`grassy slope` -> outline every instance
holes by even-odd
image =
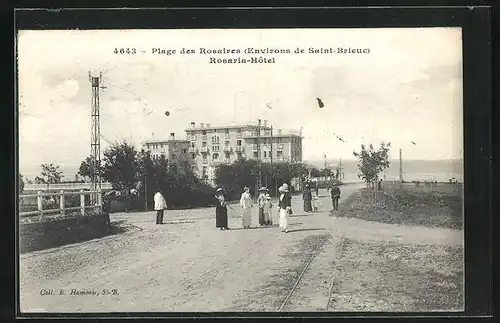
[[[410,312],[433,311],[460,311],[464,308],[463,291],[463,246],[448,247],[433,245],[412,245],[383,242],[346,240],[341,256],[336,267],[337,282],[333,299],[333,310],[346,311],[406,311]],[[418,187],[406,186],[402,188],[396,184],[391,185],[387,183],[377,205],[370,205],[367,194],[365,190],[348,198],[340,207],[336,216],[359,218],[365,220],[397,224],[425,226],[435,228],[445,228],[462,229],[462,185],[441,184],[436,187]]]
[[[339,217],[352,217],[370,221],[375,221],[385,223],[447,228],[454,229],[462,229],[463,218],[462,213],[462,184],[440,184],[436,187],[429,187],[423,186],[417,187],[407,184],[402,188],[398,184],[392,183],[386,183],[379,195],[379,199],[376,204],[370,205],[368,201],[368,194],[366,189],[361,190],[358,194],[354,194],[344,203],[339,206],[339,212],[335,215]]]

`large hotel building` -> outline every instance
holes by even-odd
[[[272,129],[265,120],[260,126],[256,124],[215,126],[201,123],[198,127],[193,121],[189,128],[185,130],[187,138],[183,140],[175,139],[175,134],[171,132],[169,140],[160,140],[148,141],[144,143],[145,149],[149,151],[154,159],[163,154],[170,162],[187,161],[197,175],[213,181],[216,166],[225,163],[229,164],[240,158],[253,159],[258,159],[258,142],[260,142],[260,158],[262,162],[285,162],[302,162],[302,137],[297,134],[285,134],[280,130]],[[260,127],[260,137],[258,133]]]

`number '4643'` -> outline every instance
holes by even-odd
[[[114,51],[115,54],[136,54],[136,49],[134,48],[115,48]]]

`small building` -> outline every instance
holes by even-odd
[[[171,133],[169,140],[157,140],[145,141],[143,144],[144,150],[149,151],[153,159],[157,159],[163,155],[170,162],[183,162],[187,161],[189,164],[193,164],[195,161],[190,158],[189,149],[189,141],[185,140],[175,139],[175,133]]]

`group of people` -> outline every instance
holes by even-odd
[[[288,184],[285,183],[277,189],[279,193],[278,206],[279,226],[283,232],[288,232],[289,224],[289,215],[292,214],[291,201],[291,194],[288,189]],[[259,191],[259,195],[257,201],[259,212],[259,225],[268,226],[273,224],[272,204],[268,188],[262,187]],[[228,206],[223,188],[218,188],[215,195],[217,200],[216,207],[216,227],[222,230],[228,230],[228,215],[227,208]],[[252,199],[249,188],[245,187],[239,202],[242,209],[242,225],[245,230],[251,227],[251,217]],[[318,191],[313,194],[308,184],[306,185],[303,193],[304,207],[304,212],[318,211],[319,205],[319,200]],[[159,190],[154,197],[156,216],[156,224],[163,224],[164,210],[167,209],[167,202]],[[341,193],[339,186],[335,185],[330,190],[331,197],[334,210],[338,210],[338,203]]]
[[[307,184],[304,189],[303,193],[304,207],[304,211],[307,212],[314,212],[318,211],[319,207],[319,199],[318,190],[311,190],[310,186]]]
[[[291,205],[291,195],[288,189],[288,185],[285,183],[278,189],[279,193],[278,209],[279,219],[279,225],[283,232],[288,232],[289,223],[289,216],[292,212]],[[259,195],[257,201],[259,212],[259,224],[268,226],[273,224],[273,220],[272,209],[273,205],[269,194],[269,190],[265,187],[262,187],[259,191]],[[225,230],[229,229],[228,224],[227,208],[228,206],[225,197],[223,188],[218,188],[216,192],[217,203],[216,206],[216,227]],[[251,227],[251,219],[252,199],[249,188],[245,187],[240,199],[240,206],[242,209],[242,225],[245,230]]]
[[[302,195],[304,203],[304,212],[314,212],[318,211],[320,206],[318,190],[317,185],[314,190],[314,192],[311,188],[309,184],[306,184]],[[334,185],[334,186],[330,188],[330,193],[332,201],[333,210],[338,211],[338,202],[340,198],[341,191],[338,185]]]

